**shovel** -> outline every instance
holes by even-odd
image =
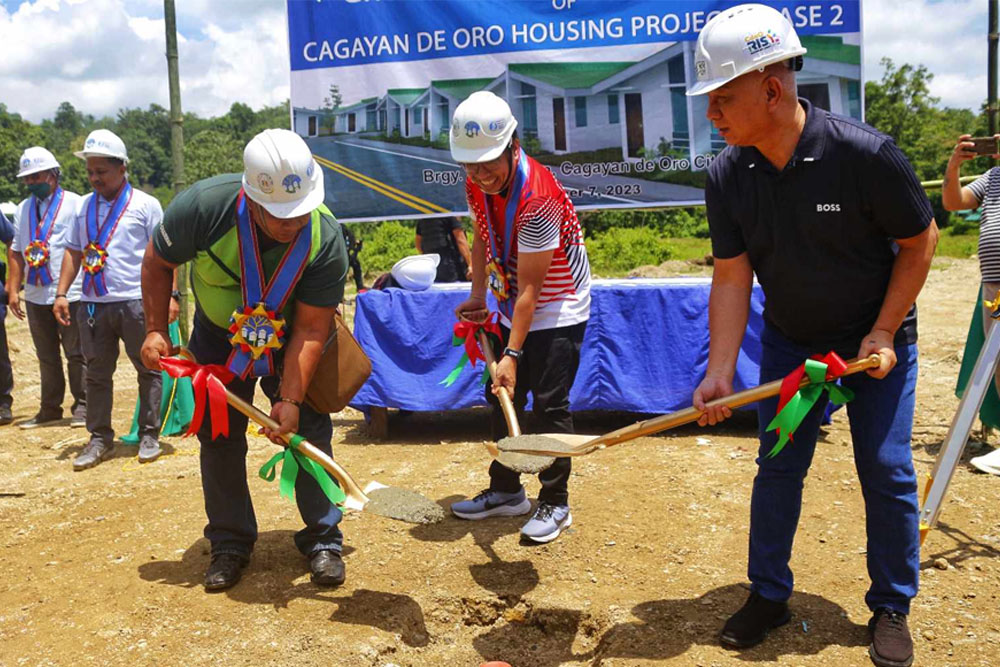
[[[516,412],[510,395],[505,387],[499,387],[497,394],[508,429],[509,437],[519,437],[521,432]],[[496,374],[497,362],[492,348],[485,333],[481,329],[477,336],[492,382],[496,385]],[[486,446],[494,458],[500,454],[495,443],[489,442]]]
[[[605,434],[597,436],[552,433],[536,436],[555,440],[566,445],[565,449],[554,447],[548,451],[529,445],[518,447],[516,441],[506,443],[502,451],[493,443],[487,443],[487,449],[494,458],[506,453],[545,457],[581,456],[635,439],[697,421],[704,413],[692,406],[675,412],[639,422]],[[705,404],[709,407],[723,406],[731,408],[737,408],[780,394],[782,379],[716,399]],[[880,366],[879,355],[873,354],[865,358],[848,362],[843,377]],[[811,382],[805,377],[800,384],[801,389]]]

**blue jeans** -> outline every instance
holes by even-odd
[[[919,552],[919,509],[910,442],[914,410],[917,373],[917,348],[915,344],[895,347],[898,362],[886,378],[877,380],[862,372],[841,380],[856,396],[847,406],[856,465],[866,506],[867,566],[871,584],[865,600],[871,610],[884,607],[906,614],[918,588]],[[828,401],[825,391],[782,451],[773,458],[765,457],[777,440],[776,432],[764,432],[777,410],[778,397],[759,402],[760,448],[752,495],[748,574],[753,590],[769,600],[786,601],[793,590],[793,575],[789,565],[793,541],[800,514],[803,483],[812,459],[821,419]],[[794,344],[768,325],[762,333],[761,384],[782,378],[816,351]]]
[[[258,534],[256,519],[248,486],[246,466],[247,443],[246,439],[247,417],[230,407],[228,411],[229,436],[211,440],[210,417],[206,414],[199,434],[201,476],[208,522],[203,533],[210,542],[212,555],[227,553],[249,558]],[[295,535],[295,545],[307,556],[324,549],[342,552],[342,534],[338,526],[342,518],[341,510],[331,503],[311,476],[300,470],[295,487],[295,500],[306,527]],[[200,364],[225,364],[232,347],[219,329],[202,322],[200,316],[196,316],[188,347]],[[298,432],[325,453],[331,454],[332,423],[328,414],[317,412],[304,403],[301,407]],[[241,380],[237,378],[227,386],[234,393],[248,402],[252,402],[256,379]],[[274,375],[261,379],[261,388],[273,404],[278,393],[280,376]]]

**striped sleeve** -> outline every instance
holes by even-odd
[[[559,234],[562,221],[562,209],[559,201],[552,197],[533,199],[519,215],[516,224],[518,231],[518,251],[524,253],[549,251],[559,248],[560,242]]]
[[[991,174],[993,170],[992,169],[974,181],[966,186],[973,194],[976,198],[977,202],[982,203],[987,193]]]
[[[876,224],[891,238],[900,239],[911,238],[923,232],[933,219],[933,212],[926,194],[906,157],[891,139],[886,139],[878,149],[870,166],[872,178],[867,179],[870,187],[878,189],[870,197]]]

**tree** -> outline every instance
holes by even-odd
[[[236,138],[216,130],[203,130],[185,143],[185,172],[189,183],[220,174],[232,172],[242,172],[242,153],[245,144]]]
[[[327,112],[322,119],[321,124],[327,128],[329,133],[332,134],[334,130],[335,117],[332,113],[342,105],[342,96],[337,85],[331,84],[329,88],[329,96],[324,99],[324,105],[322,108]]]

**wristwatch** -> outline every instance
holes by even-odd
[[[510,357],[519,362],[523,356],[524,353],[523,350],[519,350],[508,347],[506,347],[503,352],[503,355]]]
[[[179,291],[175,290],[171,292],[171,298],[175,300],[180,301],[181,295]]]

